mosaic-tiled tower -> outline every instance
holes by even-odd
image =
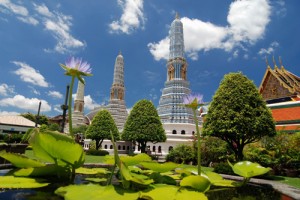
[[[122,131],[128,115],[128,113],[126,109],[125,101],[125,97],[124,76],[124,61],[123,57],[120,52],[118,56],[116,57],[114,69],[114,76],[113,83],[111,88],[109,104],[108,105],[108,109],[114,119],[117,126],[120,131]]]
[[[72,115],[72,121],[73,127],[77,127],[83,125],[85,125],[84,116],[84,84],[79,81],[78,82],[78,86],[76,95],[74,101],[74,109]]]
[[[162,92],[162,96],[160,98],[158,109],[158,113],[160,117],[163,124],[168,123],[194,123],[193,117],[192,110],[183,106],[183,97],[190,94],[189,83],[187,80],[187,64],[186,60],[184,56],[184,44],[183,29],[183,25],[179,18],[177,13],[175,19],[171,25],[169,39],[170,39],[169,54],[169,58],[167,64],[167,79],[165,83],[165,86]]]

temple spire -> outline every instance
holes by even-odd
[[[179,19],[179,15],[178,12],[176,12],[175,19]]]

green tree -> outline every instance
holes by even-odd
[[[166,158],[167,161],[169,161],[177,163],[183,163],[187,164],[190,162],[195,160],[197,156],[196,155],[193,149],[193,147],[185,144],[178,144],[174,149],[170,151]]]
[[[151,101],[143,99],[137,102],[130,113],[124,127],[122,138],[123,140],[128,141],[137,142],[140,148],[142,153],[144,153],[146,149],[147,142],[157,143],[158,142],[164,142],[166,139],[166,135],[159,117],[156,109]]]
[[[111,139],[110,132],[112,132],[115,140],[119,140],[120,136],[119,135],[118,129],[110,113],[106,110],[100,110],[95,116],[92,121],[91,125],[87,128],[86,133],[87,137],[92,139],[96,141],[96,151],[100,148],[102,143],[104,139]]]
[[[56,123],[51,123],[48,125],[48,129],[52,131],[59,131],[60,130],[60,126]]]
[[[235,157],[237,161],[243,160],[243,149],[245,145],[257,141],[264,136],[272,136],[276,135],[275,127],[275,123],[271,113],[270,109],[266,107],[266,104],[253,82],[240,72],[241,73],[230,73],[224,76],[224,78],[221,82],[219,87],[214,96],[207,113],[203,127],[203,131],[205,135],[209,135],[221,138],[222,140],[226,141],[235,154]]]
[[[27,112],[28,113],[24,113],[20,115],[34,122],[36,122],[37,118],[37,115],[35,115],[31,113]],[[38,124],[40,125],[44,124],[48,125],[48,121],[49,121],[48,117],[44,115],[40,115],[38,120]]]
[[[82,126],[75,127],[73,128],[73,132],[74,134],[83,133],[83,135],[86,131],[88,127],[87,125],[80,125]]]

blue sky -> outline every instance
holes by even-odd
[[[157,107],[166,78],[166,61],[168,57],[168,31],[177,11],[183,23],[186,55],[188,66],[188,78],[192,92],[203,94],[205,102],[210,102],[224,75],[231,72],[241,71],[259,87],[266,69],[265,56],[273,69],[273,55],[278,66],[280,55],[284,67],[291,72],[299,76],[300,56],[300,25],[299,0],[240,0],[236,1],[224,0],[153,0],[149,1],[141,0],[94,0],[84,1],[76,0],[68,1],[50,0],[30,1],[8,0],[0,0],[0,114],[4,115],[29,112],[37,113],[38,101],[42,101],[41,113],[50,116],[55,116],[61,114],[60,105],[64,103],[66,85],[70,83],[70,77],[65,76],[63,70],[59,65],[71,56],[79,57],[91,64],[93,76],[86,78],[85,97],[85,114],[96,106],[107,103],[113,79],[113,74],[115,59],[121,50],[125,64],[125,100],[128,108],[132,107],[139,99],[150,99]],[[77,85],[72,93],[76,92]]]

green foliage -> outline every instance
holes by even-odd
[[[52,123],[48,125],[48,129],[52,131],[59,131],[60,130],[60,126],[56,123]]]
[[[249,181],[251,177],[257,176],[265,174],[270,171],[270,168],[267,168],[263,167],[257,163],[253,163],[249,161],[243,161],[236,163],[233,166],[228,160],[228,163],[232,168],[235,174],[237,174],[243,177],[244,177],[245,183]]]
[[[224,162],[228,159],[231,158],[232,151],[229,149],[227,143],[219,138],[210,136],[207,136],[202,138],[201,153],[202,157],[201,164],[205,166],[209,166],[209,164],[214,163]]]
[[[185,187],[192,188],[196,190],[197,191],[202,192],[206,192],[210,187],[210,182],[207,177],[202,176],[199,175],[195,176],[188,176],[182,179],[181,183],[180,181],[180,186]]]
[[[18,133],[8,134],[10,133],[4,135],[4,142],[7,143],[20,143],[22,140],[23,134]]]
[[[274,137],[266,137],[262,138],[259,142],[247,145],[244,151],[245,158],[250,161],[259,163],[264,166],[271,167],[277,175],[285,175],[285,170],[299,170],[300,166],[300,132],[291,134],[285,133],[279,133]]]
[[[110,113],[106,110],[100,110],[95,116],[92,121],[91,125],[87,128],[86,133],[87,138],[89,138],[96,141],[96,149],[98,150],[100,147],[104,139],[111,139],[110,132],[112,132],[116,140],[119,140],[120,136],[119,135],[118,129]]]
[[[109,152],[105,150],[98,150],[94,149],[90,149],[86,151],[86,155],[91,155],[100,156],[104,156],[109,155]]]
[[[41,125],[43,124],[48,125],[49,120],[47,116],[43,115],[40,115],[38,118],[38,124]],[[31,113],[27,112],[29,113],[24,113],[20,115],[34,122],[36,122],[37,118],[37,115],[35,115]]]
[[[5,150],[1,150],[3,151],[0,151],[0,157],[1,157],[9,161],[9,162],[13,163],[14,166],[20,168],[38,167],[45,166],[44,162],[43,164],[42,162],[27,158],[26,156],[16,154],[7,152]]]
[[[167,163],[160,164],[156,162],[143,162],[139,164],[143,166],[143,167],[154,171],[164,173],[162,172],[167,172],[173,170],[179,166],[178,164],[170,162],[165,162]]]
[[[22,137],[22,138],[21,142],[24,143],[28,143],[29,138],[30,138],[32,133],[34,129],[35,128],[29,128],[26,132]]]
[[[225,174],[234,175],[234,173],[232,169],[227,162],[222,162],[214,164],[214,172],[222,174]]]
[[[73,133],[76,134],[81,133],[85,134],[86,131],[88,127],[87,125],[80,125],[82,126],[74,127],[73,129]]]
[[[16,188],[35,188],[44,187],[48,185],[49,185],[49,183],[45,183],[44,180],[40,179],[25,178],[21,177],[7,176],[0,176],[0,188],[5,188],[9,189]]]
[[[243,147],[247,144],[257,141],[264,136],[273,136],[276,134],[275,129],[275,124],[270,109],[266,107],[266,104],[262,97],[259,93],[254,83],[241,73],[231,73],[226,75],[225,75],[218,88],[209,107],[203,129],[204,134],[218,137],[227,142],[229,146],[235,154],[237,160],[243,160]]]
[[[122,139],[126,141],[138,142],[142,153],[145,153],[146,147],[147,142],[154,142],[152,143],[160,142],[164,142],[166,139],[166,135],[159,117],[156,109],[151,101],[143,99],[137,102],[133,107],[132,111],[131,111],[125,124],[122,136]]]
[[[111,186],[103,186],[91,184],[87,184],[89,185],[70,185],[65,187],[61,187],[56,190],[55,193],[56,194],[63,197],[67,200],[69,199],[72,200],[80,200],[85,199],[94,200],[98,199],[105,200],[131,200],[138,199],[138,197],[139,193],[128,190],[125,190],[120,187],[109,185]]]
[[[190,163],[190,162],[195,160],[195,153],[192,147],[188,145],[184,144],[180,144],[176,146],[175,147],[172,151],[168,152],[170,153],[166,156],[166,160],[169,161],[177,163],[182,163],[186,164]]]

